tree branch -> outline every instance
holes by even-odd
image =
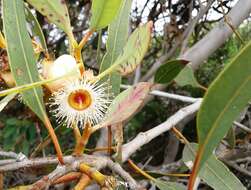
[[[143,133],[139,133],[133,140],[123,146],[122,151],[122,161],[125,162],[130,156],[144,145],[146,144],[156,137],[165,132],[169,130],[185,118],[196,113],[198,110],[201,104],[202,99],[198,99],[198,101],[197,101],[191,105],[188,106],[181,109],[163,123]]]
[[[191,62],[191,66],[194,70],[198,68],[203,62],[229,38],[233,32],[233,30],[229,27],[227,23],[224,22],[223,18],[210,32],[192,47],[188,50],[182,55],[179,58],[187,60]],[[250,14],[251,10],[251,1],[249,0],[239,0],[236,4],[226,16],[230,21],[233,27],[237,28]]]
[[[193,103],[197,101],[198,99],[199,98],[195,98],[181,95],[175,94],[170,93],[157,90],[152,90],[150,93],[150,95],[163,97],[176,100],[188,103]],[[123,89],[127,89],[131,86],[129,85],[123,85],[122,83],[121,88]]]
[[[190,65],[195,71],[199,66],[203,64],[206,59],[215,51],[232,35],[233,31],[226,22],[222,19],[209,33],[189,49],[183,54],[178,58],[181,59],[187,60],[191,62]],[[226,16],[230,21],[233,27],[237,28],[250,14],[251,10],[251,0],[239,0],[237,3]],[[156,61],[146,74],[142,77],[141,81],[145,81],[151,78],[159,67],[173,54],[169,52],[169,53],[162,56]],[[183,40],[187,33],[186,30],[183,35]],[[190,28],[186,29],[190,31]],[[197,15],[200,16],[202,15]]]

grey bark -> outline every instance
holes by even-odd
[[[223,19],[204,37],[189,49],[182,55],[180,57],[181,59],[185,59],[186,60],[191,61],[191,66],[194,70],[198,68],[214,51],[221,47],[222,44],[231,36],[233,32],[226,22],[225,24],[224,19]],[[249,0],[239,0],[236,4],[227,15],[227,17],[230,21],[233,27],[236,28],[250,15],[251,11],[251,1]]]

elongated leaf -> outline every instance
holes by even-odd
[[[116,16],[120,7],[122,0],[93,0],[91,10],[92,14],[90,27],[91,29],[95,29],[97,30],[105,27],[111,23]]]
[[[186,187],[184,185],[172,182],[167,182],[160,180],[155,180],[153,183],[161,190],[186,190]]]
[[[194,75],[193,71],[189,65],[187,65],[177,76],[175,79],[175,81],[179,86],[183,86],[190,85],[193,87],[201,87],[201,86],[198,82]]]
[[[111,125],[119,123],[124,121],[133,116],[140,107],[150,91],[150,89],[152,85],[151,83],[141,82],[143,83],[139,83],[135,86],[129,88],[121,93],[114,99],[112,103],[108,109],[106,117],[107,118],[104,123],[107,125]]]
[[[119,73],[123,75],[126,75],[134,71],[139,64],[140,64],[144,57],[148,49],[150,42],[151,38],[152,22],[143,25],[137,28],[132,34],[129,38],[129,39],[126,45],[123,50],[123,52],[118,58],[114,64],[119,66],[118,69]]]
[[[18,94],[16,93],[12,93],[14,94],[11,94],[3,98],[0,102],[0,112],[4,109],[9,102]]]
[[[244,190],[246,189],[236,176],[220,161],[213,155],[211,155],[205,163],[198,174],[199,177],[210,186],[215,190],[236,190],[236,189],[240,190]],[[190,143],[189,147],[186,145],[183,151],[183,156],[182,158],[185,164],[190,168],[191,168],[192,164],[193,163],[195,158],[195,154],[198,148],[198,145],[194,143]]]
[[[97,77],[98,79],[102,78],[107,75],[111,74],[112,72],[117,71],[122,75],[126,75],[134,71],[139,64],[140,64],[143,59],[144,56],[148,49],[150,43],[151,37],[152,22],[143,25],[137,28],[130,36],[122,52],[116,60],[112,66],[103,72]]]
[[[28,2],[29,3],[43,15],[46,16],[49,21],[55,24],[60,28],[65,31],[67,35],[71,38],[73,37],[68,11],[65,0],[27,0]]]
[[[22,85],[27,83],[31,83],[39,81],[39,75],[36,66],[35,58],[31,42],[26,29],[26,24],[24,12],[24,6],[23,1],[17,0],[3,0],[3,15],[4,31],[7,43],[7,47],[8,57],[11,69],[13,75],[17,85]],[[40,119],[44,120],[45,110],[42,97],[43,93],[41,87],[37,87],[22,93],[22,96],[25,103],[37,114]]]
[[[118,13],[116,17],[108,27],[108,37],[106,45],[106,49],[107,51],[103,59],[100,67],[100,71],[102,72],[110,67],[115,61],[122,51],[124,46],[125,46],[128,36],[129,32],[129,17],[131,8],[132,0],[122,0],[121,2],[121,6]],[[116,146],[116,154],[115,158],[117,162],[121,162],[122,154],[123,132],[123,128],[122,124],[117,124],[115,128],[114,127],[115,132],[114,139]],[[114,96],[117,96],[120,92],[121,76],[117,73],[112,73],[102,80],[109,83],[112,89],[111,90]]]
[[[106,47],[107,51],[103,59],[101,64],[100,71],[102,72],[107,69],[114,63],[116,59],[122,51],[123,47],[125,46],[128,35],[129,23],[129,17],[131,6],[132,0],[123,0],[122,3],[121,8],[116,19],[109,25],[108,30],[108,37]],[[118,73],[113,73],[102,79],[108,81],[112,87],[112,94],[117,95],[120,91],[121,77]]]
[[[32,30],[34,34],[34,35],[38,37],[42,47],[43,47],[44,50],[47,50],[47,46],[45,38],[43,32],[37,19],[32,13],[28,7],[26,7],[25,12],[27,21],[32,25],[33,30]]]
[[[160,67],[156,72],[154,79],[155,82],[158,83],[167,84],[171,82],[180,72],[185,66],[188,62],[189,61],[183,60],[171,60],[164,64],[160,66]]]
[[[199,139],[199,149],[195,163],[193,173],[195,177],[201,167],[205,162],[215,148],[226,134],[229,129],[232,125],[232,123],[245,107],[251,98],[251,56],[251,41],[240,52],[224,69],[212,84],[208,90],[206,94],[201,107],[198,114],[197,121],[197,128]]]
[[[80,71],[72,69],[74,70],[71,70],[70,72],[65,75],[58,77],[44,80],[30,83],[24,84],[25,85],[20,85],[15,87],[0,91],[0,97],[15,93],[21,93],[21,92],[29,90],[35,87],[41,86],[64,78],[71,76],[80,74],[79,73],[79,72]]]

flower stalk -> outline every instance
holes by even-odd
[[[71,182],[75,180],[78,180],[82,175],[82,173],[80,172],[71,172],[61,177],[56,179],[56,180],[52,182],[52,185],[54,185],[58,184]]]
[[[75,147],[74,154],[74,155],[79,156],[81,156],[82,155],[87,144],[90,136],[91,134],[91,126],[89,122],[86,123],[88,124],[86,124],[82,135],[80,139],[79,138]]]
[[[74,190],[82,190],[86,188],[91,182],[92,180],[88,175],[84,174],[83,173],[79,181],[75,187],[74,186]]]
[[[56,154],[57,152],[57,157],[60,163],[61,164],[63,165],[64,164],[63,157],[63,156],[60,145],[59,144],[58,139],[50,122],[49,118],[46,115],[45,117],[44,120],[45,118],[44,124],[47,129],[48,132],[51,138],[55,148]]]
[[[94,32],[93,30],[89,30],[84,36],[80,42],[74,49],[74,53],[73,53],[76,60],[79,65],[80,63],[80,69],[81,73],[84,73],[85,69],[84,64],[82,58],[81,52],[84,46],[93,33]]]
[[[74,138],[75,136],[76,144],[78,144],[79,143],[81,138],[81,134],[79,129],[75,123],[73,125]]]

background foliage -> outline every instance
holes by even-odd
[[[190,22],[201,8],[199,0],[192,1],[180,0],[174,1],[152,0],[138,1],[134,0],[132,4],[130,15],[129,34],[133,31],[142,23],[153,20],[153,29],[151,45],[142,62],[135,72],[122,79],[123,84],[133,85],[144,79],[153,64],[164,55],[169,55],[165,62],[175,59],[186,49],[192,46],[206,35],[231,8],[235,5],[236,1],[230,0],[224,0],[221,7],[219,2],[215,1],[205,15],[198,21],[192,34],[188,39],[187,47],[181,47],[184,31],[190,26]],[[98,30],[90,39],[84,49],[83,57],[85,66],[94,70],[96,74],[100,72],[100,64],[107,64],[103,67],[108,67],[110,63],[106,59],[112,57],[113,62],[120,52],[114,52],[108,48],[114,44],[118,48],[125,43],[127,36],[127,26],[119,26],[125,28],[123,35],[125,39],[120,39],[120,45],[116,44],[116,40],[107,38],[108,32],[107,27],[100,29],[108,24],[99,22],[99,18],[91,21],[91,0],[73,0],[67,2],[68,11],[60,12],[58,14],[68,13],[70,20],[65,19],[61,21],[67,25],[61,26],[58,22],[59,28],[51,23],[39,12],[29,6],[33,15],[35,14],[45,36],[48,52],[54,52],[55,58],[70,51],[67,35],[71,37],[70,26],[71,24],[76,41],[80,41],[90,26]],[[33,156],[34,150],[41,141],[48,139],[48,134],[34,113],[21,103],[19,98],[14,98],[0,114],[0,147],[7,151],[21,152],[29,156]],[[138,151],[131,159],[143,166],[145,170],[153,171],[152,175],[180,183],[187,183],[188,177],[168,177],[162,174],[171,173],[189,173],[187,166],[181,162],[184,146],[171,131],[155,139]],[[206,64],[202,65],[195,73],[196,85],[179,85],[179,82],[171,82],[163,91],[195,97],[201,97],[205,94],[205,90],[225,67],[239,52],[244,45],[237,36],[233,35],[225,44],[209,57]],[[127,123],[124,129],[124,141],[128,142],[139,133],[146,131],[163,122],[174,113],[187,104],[156,96],[138,113]],[[233,126],[235,143],[231,148],[230,140],[226,138],[217,151],[226,150],[241,152],[250,152],[248,133]],[[249,160],[241,163],[247,172],[240,171],[227,160],[222,160],[244,185],[247,189],[251,188],[250,177],[250,165]],[[198,142],[195,118],[180,123],[177,127],[190,142]],[[74,147],[74,142],[71,131],[64,126],[56,130],[57,136],[60,136],[61,145],[65,153],[70,152]],[[5,187],[28,183],[35,178],[36,174],[31,173],[29,177],[11,174],[5,178]],[[250,17],[237,30],[245,44],[251,39],[250,28]],[[250,128],[251,124],[251,116],[249,105],[237,120],[242,124]],[[1,73],[8,71],[10,66],[6,60],[6,51],[0,50],[0,65]],[[97,144],[104,145],[102,134],[93,135],[87,147],[89,149],[95,148]],[[40,155],[50,155],[54,154],[53,146],[46,146]],[[1,74],[1,89],[7,89],[3,74]],[[210,189],[209,185],[203,182],[198,189]],[[119,29],[115,20],[109,30]],[[152,184],[142,180],[148,188],[155,188]],[[51,122],[55,124],[55,118],[50,114]],[[109,20],[115,12],[109,11],[110,15],[107,19]],[[102,1],[104,6],[109,6],[106,1]],[[123,19],[123,13],[121,17],[122,22],[129,22]],[[115,75],[116,79],[120,81],[120,77]],[[114,89],[115,95],[119,89]],[[136,175],[137,179],[141,180],[140,176]],[[30,31],[29,36],[35,35]],[[116,0],[118,8],[120,2]],[[26,0],[31,3],[36,1]],[[94,6],[102,6],[97,4]],[[125,15],[129,13],[125,11]]]

